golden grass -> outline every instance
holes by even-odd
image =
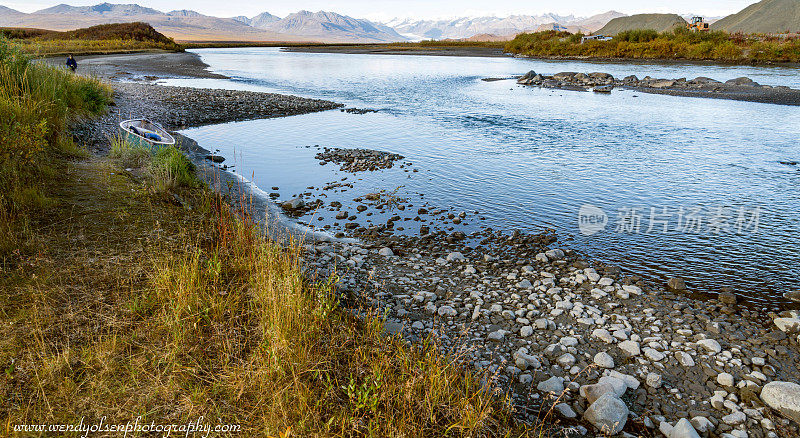
[[[6,291],[0,315],[0,367],[6,370],[0,379],[0,391],[9,396],[0,404],[0,422],[8,433],[13,425],[35,423],[74,423],[102,418],[123,423],[141,417],[157,423],[184,423],[202,416],[210,423],[239,424],[242,436],[525,436],[529,432],[517,424],[504,402],[464,369],[458,357],[443,356],[432,340],[413,347],[400,339],[385,336],[379,316],[360,318],[339,307],[333,279],[310,281],[302,276],[301,248],[295,241],[284,246],[267,239],[264,231],[205,188],[173,187],[192,209],[177,205],[170,194],[154,190],[155,182],[148,172],[142,180],[129,176],[112,161],[95,160],[62,164],[60,175],[47,184],[57,204],[31,224],[40,252],[26,255],[13,271],[3,271],[0,287]]]

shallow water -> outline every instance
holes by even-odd
[[[668,78],[705,76],[723,80],[746,75],[763,84],[800,87],[800,70],[794,68],[717,66],[690,64],[638,64],[457,57],[284,53],[272,48],[198,50],[213,71],[230,76],[231,80],[176,79],[163,82],[175,85],[271,91],[332,100],[356,107],[379,109],[377,114],[353,115],[338,111],[204,127],[183,131],[208,149],[218,149],[240,173],[268,191],[278,185],[282,200],[306,191],[329,202],[339,199],[354,212],[353,197],[384,189],[392,191],[414,203],[472,213],[458,229],[468,232],[482,226],[538,232],[545,228],[554,228],[565,245],[643,276],[660,279],[679,274],[699,290],[716,291],[724,285],[757,303],[780,305],[782,292],[800,287],[800,166],[780,163],[800,160],[798,138],[800,108],[747,102],[654,95],[617,90],[610,95],[519,87],[512,81],[484,82],[480,78],[518,75],[532,69],[545,75],[561,71],[604,72]],[[313,146],[364,147],[403,154],[418,172],[398,168],[352,176],[318,164]],[[589,203],[606,214],[607,226],[602,230],[579,225],[579,209]],[[356,185],[345,192],[317,191],[322,185],[346,177]],[[329,211],[305,220],[318,226],[335,222]],[[358,219],[384,223],[388,216],[375,215]],[[418,223],[406,220],[404,232],[417,232]]]

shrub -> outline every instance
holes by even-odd
[[[636,30],[630,30],[621,32],[614,37],[614,40],[628,42],[640,43],[643,42],[648,42],[656,39],[660,35],[657,31],[650,29],[638,29]]]

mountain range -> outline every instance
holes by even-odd
[[[239,16],[228,18],[213,17],[189,10],[164,12],[135,4],[122,4],[102,3],[91,6],[73,6],[61,4],[31,13],[23,13],[0,5],[0,26],[40,28],[63,31],[105,23],[142,21],[150,24],[161,33],[180,41],[260,41],[357,42],[378,43],[426,39],[467,38],[482,34],[509,39],[522,31],[535,31],[541,26],[567,26],[572,31],[592,32],[609,20],[624,15],[613,11],[587,18],[552,14],[534,15],[467,17],[448,20],[423,20],[397,19],[382,23],[324,11],[316,12],[300,11],[281,18],[267,12],[251,17]]]
[[[379,43],[428,39],[458,39],[500,41],[512,39],[517,33],[546,30],[564,30],[575,33],[605,33],[610,35],[629,28],[649,28],[666,29],[684,19],[674,14],[641,14],[629,17],[623,13],[611,11],[586,18],[558,14],[466,17],[442,20],[395,19],[380,23],[325,11],[314,12],[300,11],[281,18],[267,12],[251,17],[239,16],[228,18],[213,17],[190,10],[164,12],[135,4],[120,4],[103,3],[91,6],[73,6],[62,4],[30,13],[24,13],[0,5],[0,27],[25,27],[64,31],[101,24],[120,22],[146,22],[162,33],[179,41],[254,41],[351,43]],[[724,18],[712,24],[712,28],[738,32],[775,33],[800,30],[800,0],[764,0],[737,13]]]

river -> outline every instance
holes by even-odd
[[[236,171],[269,192],[276,185],[283,200],[307,191],[329,203],[337,199],[354,212],[354,197],[381,190],[395,191],[415,204],[469,213],[464,223],[453,228],[468,232],[484,227],[531,232],[554,229],[563,245],[657,281],[681,275],[693,289],[715,292],[725,285],[754,303],[772,308],[783,304],[781,293],[800,288],[800,171],[800,107],[734,101],[655,95],[617,89],[609,95],[517,86],[513,80],[486,82],[481,78],[518,76],[530,70],[549,75],[560,71],[607,72],[619,77],[630,75],[669,78],[707,76],[721,81],[745,75],[760,83],[800,88],[800,69],[785,67],[720,66],[688,63],[614,63],[498,58],[292,53],[275,48],[197,49],[211,70],[232,79],[170,79],[162,84],[265,91],[332,100],[352,107],[376,109],[378,113],[350,114],[337,111],[203,127],[182,131],[208,149],[218,149]],[[319,166],[316,146],[369,148],[403,154],[414,166],[350,175],[331,165]],[[323,209],[314,216],[300,219],[318,227],[336,222],[333,212]],[[316,190],[326,184],[346,177],[355,187],[343,192]],[[403,232],[418,233],[418,222],[406,221]],[[388,218],[377,214],[357,220],[378,223]],[[416,208],[400,214],[416,216]]]

